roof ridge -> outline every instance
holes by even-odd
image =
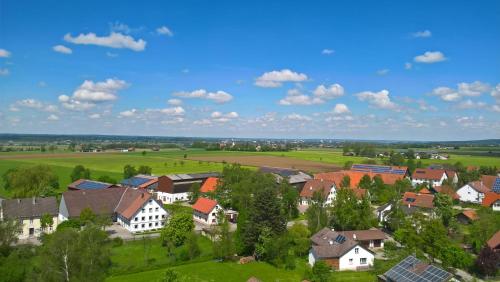
[[[121,202],[122,202],[124,196],[128,190],[129,189],[131,189],[127,187],[122,194],[119,201],[115,207],[114,210],[114,212],[117,212],[118,207],[119,207]]]

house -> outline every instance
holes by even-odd
[[[441,169],[429,169],[417,168],[412,175],[411,180],[412,178],[412,185],[415,186],[425,183],[429,184],[433,187],[442,185],[443,181],[448,179],[448,177],[445,170]]]
[[[491,207],[493,211],[500,211],[500,193],[492,192],[487,192],[482,202],[482,205],[486,207]]]
[[[314,179],[317,179],[326,181],[330,181],[335,183],[336,188],[342,188],[342,183],[345,176],[348,176],[350,180],[350,188],[355,194],[359,199],[367,195],[367,191],[365,189],[361,189],[357,188],[361,179],[361,178],[364,173],[353,172],[349,171],[339,171],[337,172],[333,172],[319,173],[314,175]]]
[[[479,180],[480,181],[474,181],[467,184],[457,190],[457,193],[459,197],[459,200],[463,202],[469,202],[474,203],[481,204],[484,198],[486,193],[491,191],[483,184],[483,182]]]
[[[206,173],[201,173],[181,174],[170,174],[165,176],[169,177],[175,184],[179,184],[189,182],[197,182],[201,184],[203,182],[210,177],[219,177],[220,175],[219,173],[215,172],[204,172]]]
[[[430,264],[425,263],[421,261],[415,257],[410,255],[404,259],[396,265],[383,274],[378,276],[378,281],[385,282],[398,282],[421,281],[443,282],[450,281],[454,281],[452,274]]]
[[[487,244],[494,252],[499,253],[500,253],[500,231],[499,229],[487,242]]]
[[[67,191],[63,193],[59,207],[59,220],[63,221],[74,218],[78,218],[83,210],[88,208],[92,210],[94,214],[102,216],[109,216],[113,221],[118,223],[129,231],[133,233],[158,229],[162,228],[168,216],[167,212],[160,203],[153,198],[152,195],[143,190],[139,190],[131,188],[119,187],[111,189]]]
[[[314,177],[316,179],[323,179],[327,180],[334,181],[339,185],[344,177],[348,176],[350,180],[350,187],[358,187],[361,180],[363,176],[368,175],[372,180],[376,176],[382,180],[384,184],[389,185],[394,185],[396,181],[405,179],[405,174],[398,174],[379,172],[376,173],[369,171],[343,170],[335,172],[327,172],[315,174]]]
[[[376,209],[377,217],[378,221],[381,222],[381,223],[386,221],[389,214],[392,209],[394,203],[390,202],[389,202],[385,204],[381,206],[380,206]]]
[[[215,192],[219,181],[219,178],[217,177],[210,177],[206,179],[203,184],[200,188],[200,192],[203,193],[211,193]]]
[[[122,180],[120,183],[123,187],[125,187],[137,189],[145,189],[148,191],[152,192],[157,189],[158,181],[158,177],[152,176],[150,175],[140,174],[130,178]]]
[[[335,183],[336,182],[320,179],[311,179],[306,182],[303,187],[300,193],[300,204],[306,206],[311,205],[314,193],[319,192],[322,196],[324,200],[324,205],[331,205],[335,198],[337,189]]]
[[[191,193],[190,190],[193,184],[202,182],[197,180],[192,181],[188,181],[176,182],[168,176],[159,176],[158,179],[158,184],[155,192],[156,196],[156,199],[160,200],[164,204],[171,204],[175,202],[182,201],[188,201]]]
[[[447,178],[450,179],[452,184],[457,184],[458,182],[458,173],[456,171],[450,170],[445,170],[446,174],[447,174]]]
[[[68,189],[71,190],[88,190],[105,189],[110,188],[117,187],[116,185],[108,183],[97,181],[85,179],[80,179],[68,185]]]
[[[445,194],[449,196],[454,200],[459,200],[459,196],[453,188],[453,187],[450,186],[445,184],[446,185],[432,187],[431,190],[434,194],[441,193]]]
[[[214,200],[206,198],[200,197],[195,203],[192,207],[193,211],[193,219],[199,222],[210,225],[218,223],[218,215],[219,211],[224,211],[222,207]]]
[[[305,183],[312,178],[310,175],[298,170],[286,168],[272,167],[263,166],[259,168],[259,172],[264,173],[269,173],[273,175],[276,179],[277,183],[280,183],[284,179],[288,179],[288,181],[292,186],[296,187],[297,191],[301,191]]]
[[[484,186],[485,186],[490,190],[495,191],[498,193],[500,193],[500,177],[498,176],[486,175],[482,175],[480,179],[480,181],[482,181]]]
[[[404,166],[389,166],[381,165],[361,164],[353,164],[350,170],[352,171],[369,172],[375,174],[390,174],[401,175],[404,177],[409,176],[409,172],[408,167]]]
[[[375,228],[367,230],[360,230],[346,231],[338,232],[347,237],[349,237],[358,242],[364,247],[370,249],[380,249],[384,247],[384,242],[387,238],[385,232]]]
[[[475,210],[469,209],[463,211],[456,216],[457,220],[458,221],[463,224],[469,224],[478,219],[480,219],[479,218]]]
[[[310,265],[313,266],[317,260],[322,260],[323,261],[332,268],[338,270],[358,270],[370,268],[374,262],[374,253],[357,241],[351,236],[346,236],[339,232],[334,231],[327,228],[324,228],[311,237],[312,245],[308,260]]]
[[[19,239],[25,239],[37,237],[44,233],[52,233],[56,228],[60,221],[58,219],[58,209],[56,197],[49,197],[43,198],[33,197],[31,198],[8,199],[1,201],[0,219],[12,219],[19,220],[22,224],[21,233],[18,235]],[[53,224],[42,231],[41,217],[45,215],[48,215],[52,217]]]
[[[430,215],[433,213],[434,203],[433,205],[434,195],[428,194],[423,194],[411,192],[405,192],[401,201],[400,204],[402,211],[407,215],[411,215],[416,212],[420,212],[426,215]]]

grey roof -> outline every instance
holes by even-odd
[[[69,213],[69,217],[79,217],[81,212],[86,208],[90,208],[95,214],[100,215],[106,214],[110,215],[114,213],[115,209],[120,201],[127,188],[117,187],[113,188],[96,190],[69,190],[63,193],[61,201],[64,201]]]
[[[169,174],[165,176],[169,177],[173,182],[188,181],[201,180],[205,179],[209,177],[218,177],[220,174],[216,172],[208,172],[204,173],[200,173],[184,174]]]
[[[341,230],[340,232],[334,231],[327,228],[324,228],[318,232],[311,237],[311,240],[313,244],[312,249],[312,254],[317,258],[337,258],[342,256],[348,252],[356,246],[358,246],[370,252],[370,251],[360,245],[359,245],[358,241],[354,240],[351,234],[356,231],[342,232]]]
[[[44,214],[57,215],[58,213],[58,207],[56,198],[54,197],[38,198],[34,197],[32,198],[13,199],[7,200],[3,200],[1,204],[2,206],[3,216],[6,218],[27,218],[40,217]]]
[[[385,273],[384,275],[387,281],[394,282],[441,282],[448,281],[452,278],[452,274],[432,265],[422,262],[418,259],[413,256],[408,256],[403,260]]]
[[[283,178],[287,177],[290,184],[304,183],[308,180],[312,179],[313,178],[309,175],[301,171],[293,169],[274,167],[268,167],[264,166],[259,168],[259,171],[263,173],[269,173],[275,175],[276,179],[279,184]]]

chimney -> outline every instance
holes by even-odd
[[[21,203],[21,199],[18,198],[17,201],[18,205],[19,204]]]
[[[309,189],[312,190],[312,186],[310,186]]]
[[[329,240],[329,245],[333,245],[333,240]]]
[[[32,204],[35,205],[36,203],[36,197],[32,197]]]
[[[412,207],[411,206],[411,204],[408,204],[408,208]]]
[[[353,239],[356,240],[357,240],[357,237],[355,233],[353,233]]]

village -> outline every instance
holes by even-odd
[[[310,235],[298,256],[306,255],[308,263],[313,270],[322,266],[331,271],[365,271],[373,268],[377,261],[387,260],[387,247],[409,254],[378,276],[379,281],[472,281],[473,276],[466,271],[474,261],[493,259],[493,264],[498,270],[500,251],[500,229],[487,238],[472,242],[455,238],[462,236],[459,231],[490,218],[492,213],[500,213],[500,175],[479,175],[478,168],[470,166],[461,172],[439,166],[411,169],[405,166],[354,164],[342,170],[312,174],[291,168],[262,167],[252,172],[235,164],[226,166],[222,173],[212,172],[162,175],[136,174],[115,184],[87,179],[79,179],[70,184],[60,197],[38,197],[1,199],[0,220],[21,222],[16,234],[19,244],[41,244],[40,238],[68,226],[83,226],[82,220],[86,218],[104,228],[111,238],[130,240],[143,236],[153,237],[164,236],[164,230],[178,227],[171,225],[177,215],[171,206],[192,210],[190,217],[195,232],[209,238],[213,242],[225,240],[224,236],[234,233],[251,241],[238,253],[234,247],[220,257],[226,259],[238,255],[241,264],[255,260],[272,261],[287,254],[271,254],[258,248],[273,248],[264,243],[266,236],[276,239],[288,229],[300,229],[299,225]],[[253,206],[262,208],[266,213],[273,212],[254,225],[250,212]],[[454,248],[454,258],[435,250],[445,246],[434,245],[443,240],[461,242],[451,244],[446,248]],[[414,254],[430,259],[430,263],[420,261]],[[436,236],[430,241],[425,241],[426,236]],[[489,275],[496,274],[494,268]],[[411,242],[417,236],[418,242]],[[247,228],[256,228],[250,232]]]

